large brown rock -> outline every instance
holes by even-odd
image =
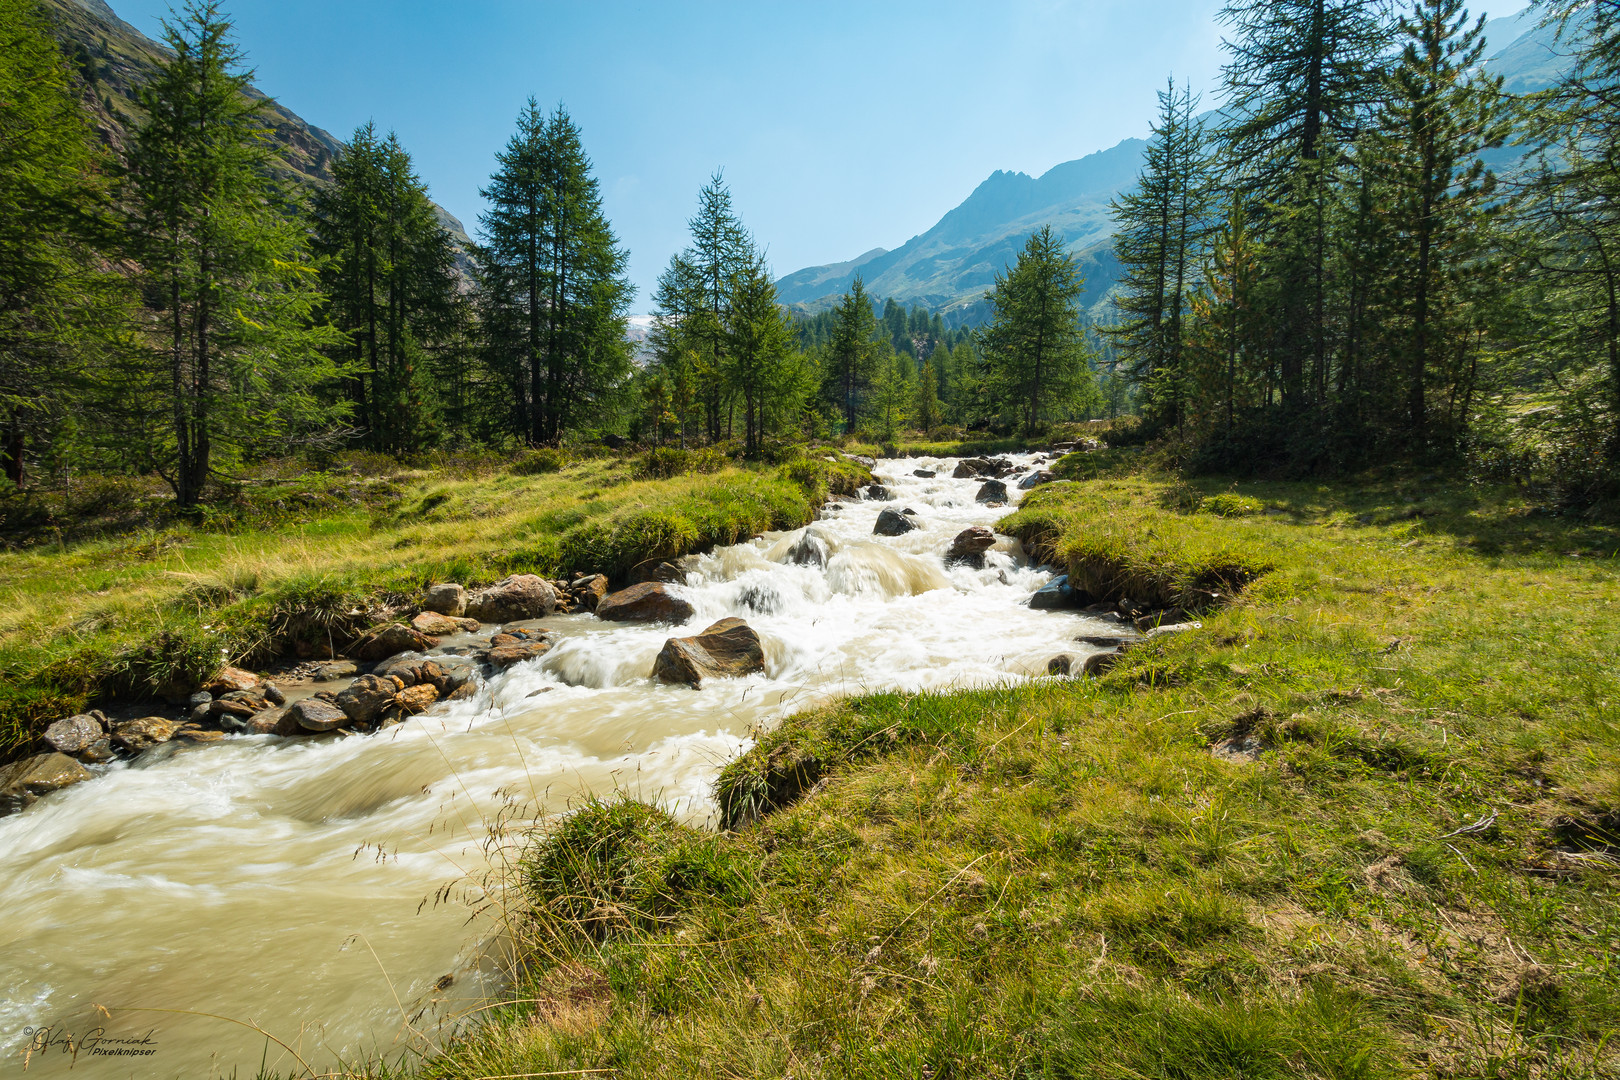
[[[487,662],[498,671],[523,661],[539,658],[552,649],[551,640],[514,640],[495,646],[486,655]]]
[[[603,597],[596,608],[597,617],[614,621],[683,622],[696,613],[690,603],[672,594],[663,582],[643,582]]]
[[[242,669],[225,666],[203,687],[216,697],[235,691],[244,691],[256,688],[260,681],[257,675]]]
[[[427,590],[421,605],[424,610],[451,617],[458,617],[463,615],[466,609],[468,597],[467,591],[462,585],[454,583],[440,583],[432,586]]]
[[[734,677],[764,670],[763,648],[758,634],[741,619],[730,617],[714,623],[697,636],[667,639],[655,662],[652,674],[662,682],[687,684],[699,688],[705,677]]]
[[[265,709],[241,722],[235,727],[238,732],[244,734],[271,734],[285,737],[300,734],[304,730],[290,707],[273,706]]]
[[[357,679],[348,687],[337,694],[335,701],[336,707],[351,720],[358,723],[372,723],[380,716],[404,687],[401,680],[390,676],[368,675]]]
[[[19,812],[48,793],[90,779],[94,776],[77,761],[66,755],[55,751],[22,759],[0,768],[0,814]]]
[[[442,636],[465,632],[476,632],[479,628],[479,621],[472,619],[456,618],[430,611],[422,611],[411,620],[411,628],[424,635],[433,636]]]
[[[577,608],[587,611],[594,611],[601,599],[607,595],[609,583],[606,575],[597,574],[577,578],[570,586],[569,591]]]
[[[106,733],[100,717],[89,714],[78,714],[55,722],[47,728],[43,736],[43,741],[51,750],[74,757],[80,756],[100,740]]]
[[[995,534],[988,528],[983,526],[973,526],[964,530],[955,537],[946,553],[945,559],[947,564],[964,563],[979,566],[983,565],[983,553],[994,547],[996,542]]]
[[[483,623],[499,623],[518,620],[541,618],[551,614],[557,607],[556,593],[548,583],[537,575],[524,574],[511,576],[471,596],[466,606],[466,615]]]
[[[332,730],[349,724],[352,720],[345,711],[332,703],[316,698],[311,698],[297,702],[289,708],[288,715],[302,730],[317,733]]]
[[[348,651],[352,656],[365,661],[379,661],[403,652],[422,652],[437,646],[439,642],[436,637],[428,636],[400,622],[386,627],[364,638]]]
[[[402,690],[395,698],[390,710],[406,716],[417,714],[425,710],[440,697],[433,683],[420,683]]]
[[[137,754],[151,747],[169,740],[180,725],[176,721],[154,716],[121,722],[113,725],[112,743],[117,749],[127,754]]]
[[[953,471],[952,476],[958,479],[971,478],[983,475],[991,475],[993,468],[988,460],[983,458],[967,458],[961,460]]]

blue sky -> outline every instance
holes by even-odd
[[[1220,63],[1219,0],[1013,0],[1009,2],[726,3],[642,4],[539,0],[225,0],[262,90],[341,139],[366,120],[399,133],[435,198],[476,234],[481,187],[529,94],[548,107],[562,100],[583,130],[615,229],[629,250],[640,311],[669,256],[682,247],[697,188],[722,166],[743,219],[765,246],[777,274],[852,257],[874,246],[892,248],[929,227],[996,168],[1036,173],[1146,131],[1167,74],[1206,92],[1215,85]],[[121,17],[154,38],[167,0],[109,0]],[[1501,0],[1499,15],[1522,6],[1521,0]]]

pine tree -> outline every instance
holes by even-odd
[[[510,371],[519,357],[527,379],[521,393],[527,404],[527,438],[532,445],[558,444],[564,431],[609,401],[630,375],[630,352],[625,334],[632,290],[625,272],[629,256],[619,245],[602,210],[600,192],[577,127],[560,104],[548,119],[532,97],[518,117],[518,130],[497,158],[498,168],[483,195],[492,206],[480,219],[484,234],[485,277],[504,279],[497,293],[500,303],[515,305],[515,319],[494,311],[487,319],[493,368]]]
[[[311,316],[321,300],[317,274],[307,258],[305,231],[271,178],[263,118],[267,101],[247,96],[252,72],[237,70],[242,54],[229,38],[230,25],[211,1],[189,4],[163,31],[171,53],[141,97],[148,116],[136,135],[131,167],[137,204],[135,225],[139,255],[157,305],[152,331],[161,338],[171,424],[165,436],[152,431],[149,451],[183,507],[196,506],[210,477],[246,454],[284,449],[295,436],[325,428],[348,412],[347,403],[328,404],[320,391],[341,372],[321,350],[337,344],[336,332],[312,327]]]
[[[72,411],[92,358],[107,359],[126,314],[128,295],[122,278],[106,270],[119,245],[110,211],[106,155],[95,146],[89,122],[70,85],[70,75],[38,5],[31,0],[0,0],[0,460],[5,478],[17,489],[26,484],[25,462],[36,446],[49,441]]]
[[[775,286],[762,258],[756,256],[744,269],[735,275],[728,288],[731,300],[728,314],[725,375],[727,384],[740,396],[744,408],[746,453],[758,455],[767,426],[794,411],[794,382],[788,370],[792,333],[781,308],[777,305]]]
[[[857,274],[850,289],[840,300],[834,311],[835,324],[826,352],[823,392],[827,400],[843,417],[846,432],[855,432],[859,414],[876,369],[877,356],[874,339],[877,329],[875,316],[861,276]]]
[[[943,420],[943,411],[938,395],[938,380],[931,360],[926,360],[923,364],[918,376],[914,410],[913,415],[916,421],[918,428],[926,432],[940,426]]]
[[[1176,426],[1182,419],[1185,374],[1182,361],[1187,296],[1194,284],[1207,232],[1213,184],[1204,147],[1204,127],[1194,116],[1198,102],[1189,89],[1177,91],[1173,83],[1158,95],[1160,116],[1149,142],[1138,187],[1110,202],[1117,229],[1113,246],[1124,271],[1113,301],[1123,319],[1104,331],[1114,338],[1134,380],[1143,387],[1143,412],[1160,422]]]
[[[916,396],[916,383],[914,362],[909,353],[896,351],[886,342],[880,342],[875,368],[871,397],[871,421],[881,439],[886,442],[894,441],[902,427],[911,419],[913,402]]]
[[[1085,402],[1095,394],[1077,303],[1084,282],[1059,236],[1046,225],[1029,237],[1014,267],[996,277],[994,289],[985,295],[992,308],[992,322],[980,333],[993,400],[1020,418],[1026,436],[1034,436],[1055,407]]]
[[[352,393],[357,417],[371,448],[398,453],[433,442],[440,406],[427,360],[438,352],[465,348],[461,299],[454,274],[455,254],[448,233],[438,222],[424,184],[415,173],[409,156],[393,134],[379,140],[372,124],[360,127],[332,165],[333,184],[317,193],[314,202],[315,251],[323,257],[322,280],[329,298],[328,320],[349,335],[348,355],[353,359]]]

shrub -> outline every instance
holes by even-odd
[[[1258,513],[1263,509],[1259,501],[1231,492],[1225,492],[1205,497],[1198,504],[1198,511],[1224,517],[1239,517]]]
[[[564,451],[554,448],[540,448],[529,451],[512,464],[508,470],[511,474],[519,476],[531,476],[558,472],[570,462],[568,456]]]
[[[688,450],[664,447],[649,451],[637,466],[637,476],[642,479],[666,479],[694,473],[714,473],[725,467],[729,463],[726,455],[717,447]]]

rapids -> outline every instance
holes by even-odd
[[[0,1059],[44,1076],[65,1075],[74,1061],[60,1040],[80,1040],[75,1077],[254,1075],[263,1060],[285,1072],[299,1063],[264,1031],[316,1068],[372,1052],[395,1057],[414,1032],[432,1037],[486,1000],[499,975],[490,953],[496,922],[481,907],[493,848],[518,825],[562,811],[585,794],[620,790],[660,803],[694,824],[711,818],[711,782],[722,764],[748,746],[751,730],[827,697],[873,690],[968,687],[1043,675],[1053,654],[1082,655],[1083,615],[1028,610],[1027,597],[1051,576],[1023,562],[1015,542],[1002,538],[983,570],[944,567],[941,555],[957,532],[1011,512],[975,503],[979,481],[950,479],[955,458],[880,461],[876,471],[897,501],[848,503],[802,531],[767,536],[706,555],[682,590],[698,612],[685,627],[607,624],[585,614],[543,620],[564,639],[546,656],[493,677],[476,698],[447,704],[378,735],[287,741],[260,735],[145,755],[0,822]],[[744,617],[766,642],[766,673],[692,688],[652,683],[651,663],[667,636],[694,633],[726,614]],[[913,508],[920,529],[896,538],[873,536],[875,517],[886,506]],[[791,561],[814,548],[821,565]]]

